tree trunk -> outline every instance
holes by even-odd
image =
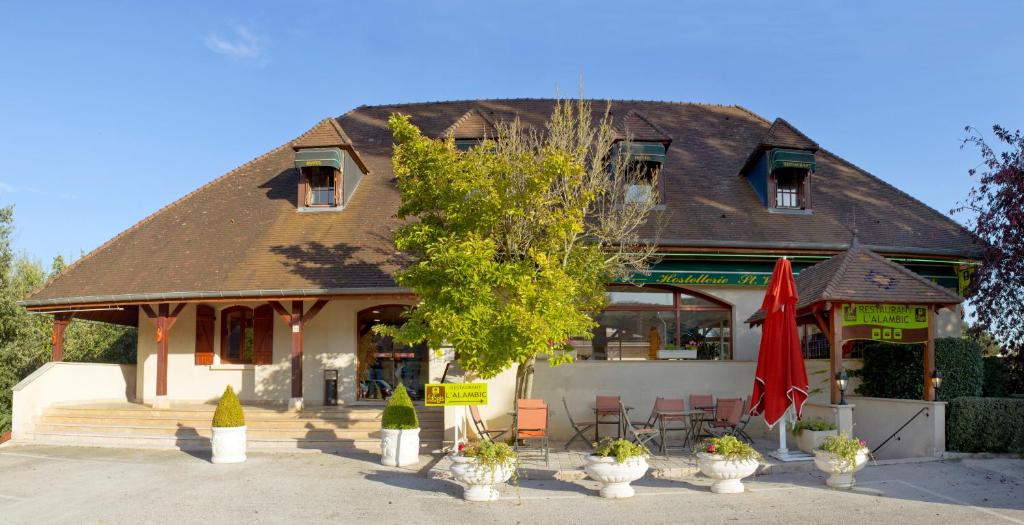
[[[535,357],[531,357],[530,359],[518,365],[516,379],[516,399],[529,399],[532,395],[535,366]]]

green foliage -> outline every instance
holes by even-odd
[[[884,343],[868,343],[862,347],[864,367],[856,373],[863,381],[855,391],[862,396],[909,399],[921,399],[923,395],[922,345],[908,345]],[[935,354],[936,366],[945,376],[939,395],[939,400],[949,400],[964,396],[976,396],[981,394],[984,373],[981,346],[972,340],[957,338],[941,338],[935,340]]]
[[[512,467],[516,464],[518,456],[511,445],[501,442],[482,441],[477,443],[468,445],[461,450],[461,454],[466,457],[475,458],[479,464],[489,468],[493,470],[501,466]]]
[[[1024,454],[1024,399],[1016,398],[996,398],[963,397],[950,401],[947,407],[946,437],[948,450],[964,452],[983,452]]]
[[[624,439],[616,439],[606,438],[596,445],[593,455],[603,457],[614,457],[617,463],[623,463],[628,459],[636,457],[641,457],[645,458],[649,456],[647,450],[642,446]]]
[[[395,234],[396,248],[416,261],[397,273],[397,283],[416,292],[421,302],[407,313],[408,321],[400,327],[376,326],[375,331],[407,344],[426,342],[432,348],[455,347],[461,368],[487,379],[516,364],[529,364],[539,354],[549,355],[553,366],[572,361],[570,338],[592,338],[592,313],[604,306],[604,283],[616,276],[626,277],[645,267],[649,253],[637,232],[653,202],[613,205],[611,182],[625,180],[609,175],[608,160],[614,134],[609,120],[592,126],[589,103],[559,103],[545,131],[530,134],[517,124],[498,123],[498,139],[461,152],[451,139],[439,140],[424,136],[407,115],[395,114],[388,119],[395,143],[392,160],[401,198],[398,216],[410,221]],[[623,160],[614,173],[622,173]]]
[[[1018,394],[1024,394],[1024,376],[1020,367],[1020,361],[1011,358],[1000,356],[989,356],[984,358],[984,379],[982,391],[982,397],[1005,397]]]
[[[419,427],[418,417],[414,406],[403,384],[399,383],[392,395],[388,400],[383,412],[382,421],[382,428],[387,429],[411,429]]]
[[[15,257],[11,251],[9,237],[13,227],[13,209],[0,207],[0,433],[10,430],[11,418],[12,388],[25,377],[50,360],[51,352],[52,317],[48,315],[32,315],[15,303],[51,279],[64,267],[63,259],[57,256],[49,273],[42,264],[25,255]],[[137,330],[133,328],[75,319],[65,333],[64,360],[80,362],[135,363]]]
[[[803,430],[814,431],[828,431],[837,429],[836,425],[822,419],[810,419],[806,420],[802,420],[796,423],[793,427],[793,433],[798,433]]]
[[[240,403],[232,387],[228,385],[219,401],[212,420],[212,426],[220,428],[229,427],[238,427],[245,426],[244,414]]]
[[[717,437],[709,438],[700,443],[697,448],[697,452],[703,452],[722,456],[728,460],[760,460],[761,456],[752,446],[732,436]]]
[[[830,453],[844,460],[851,466],[855,464],[856,456],[860,453],[867,452],[866,442],[857,438],[851,437],[844,434],[833,436],[826,436],[817,450],[819,450]]]

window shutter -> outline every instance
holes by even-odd
[[[299,207],[304,207],[309,205],[308,201],[310,192],[308,190],[307,177],[304,169],[299,168],[298,197],[297,202]]]
[[[197,305],[196,322],[195,365],[213,365],[215,322],[215,310],[210,306],[199,304],[201,305]]]
[[[335,195],[334,205],[339,207],[343,205],[342,198],[342,187],[343,181],[340,170],[334,170],[333,174],[334,178],[334,183]]]
[[[272,307],[268,304],[255,308],[253,316],[253,363],[257,365],[271,364],[273,357],[273,318],[274,312]]]

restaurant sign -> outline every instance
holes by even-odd
[[[425,389],[425,396],[424,400],[426,406],[451,406],[484,405],[488,403],[488,394],[487,383],[446,383],[444,384],[426,384]]]
[[[928,307],[920,305],[880,304],[842,304],[842,339],[847,340],[856,339],[882,341],[894,343],[927,343],[929,331]]]
[[[756,286],[763,287],[767,286],[772,273],[748,272],[735,272],[671,271],[666,272],[654,270],[647,274],[637,274],[632,281],[637,284],[693,285],[717,285]]]

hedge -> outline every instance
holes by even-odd
[[[863,368],[856,374],[863,380],[856,390],[859,395],[888,398],[917,399],[923,398],[923,376],[922,363],[923,345],[907,345],[871,342],[863,345]],[[965,396],[981,396],[985,368],[982,359],[982,347],[974,341],[957,338],[941,338],[935,340],[935,351],[936,367],[943,372],[945,378],[939,393],[939,400],[950,400]]]
[[[419,427],[418,417],[414,406],[404,386],[399,383],[385,406],[382,417],[382,428],[387,429],[411,429]]]
[[[1024,398],[998,398],[962,397],[951,401],[947,405],[946,437],[948,450],[964,452],[983,452],[1024,454]]]
[[[984,379],[982,396],[987,397],[1009,397],[1024,394],[1024,372],[1021,368],[1021,360],[1009,357],[992,356],[984,358]]]

